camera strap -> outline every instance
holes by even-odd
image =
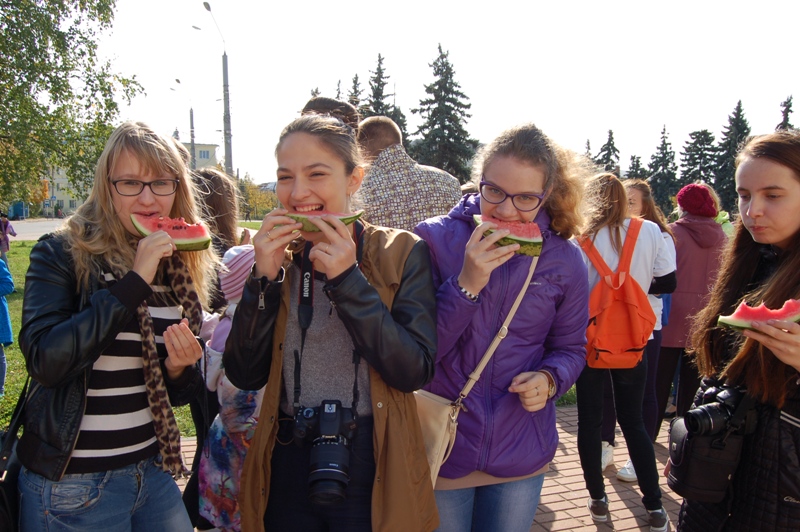
[[[712,442],[711,446],[718,449],[724,449],[727,440],[729,436],[735,433],[745,434],[750,432],[754,428],[748,425],[748,413],[753,409],[756,404],[756,399],[746,392],[737,406],[728,424],[727,430],[723,433],[721,438],[716,439]]]
[[[307,331],[313,320],[313,285],[315,273],[313,263],[309,256],[314,243],[306,241],[301,264],[301,277],[298,298],[298,321],[301,332],[301,343],[300,350],[294,349],[294,374],[293,401],[294,415],[298,412],[301,406],[300,400],[301,394],[301,363]],[[355,415],[359,397],[358,384],[358,370],[361,357],[353,350],[353,363],[355,367],[355,375],[353,389],[353,397],[352,408]],[[355,227],[357,264],[359,268],[361,264],[364,226],[358,221],[354,221]]]

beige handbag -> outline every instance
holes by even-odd
[[[457,419],[460,412],[464,408],[463,402],[482,373],[500,342],[507,335],[509,325],[521,302],[526,292],[539,258],[534,256],[526,280],[501,328],[490,345],[476,368],[470,375],[468,380],[455,401],[450,400],[424,390],[418,390],[414,392],[419,420],[423,437],[433,485],[435,486],[440,467],[449,457],[454,445],[458,424]]]

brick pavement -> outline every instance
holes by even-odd
[[[624,466],[628,458],[627,450],[624,446],[624,439],[618,429],[614,464],[604,471],[611,514],[608,522],[595,524],[590,518],[586,504],[588,493],[585,488],[577,450],[577,410],[574,406],[557,408],[557,420],[560,442],[544,484],[541,500],[531,532],[553,531],[590,532],[649,530],[637,483],[628,483],[617,480],[616,469]],[[665,478],[660,476],[664,507],[668,511],[672,525],[674,531],[681,499],[667,487]],[[659,471],[663,471],[668,456],[667,445],[668,419],[661,430],[655,448]],[[190,466],[194,452],[195,438],[184,438],[182,450],[186,464]],[[182,489],[185,484],[183,480],[178,483]]]

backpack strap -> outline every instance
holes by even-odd
[[[623,274],[627,275],[629,272],[633,254],[637,239],[641,228],[643,224],[642,219],[632,216],[620,257],[620,262],[617,271],[621,278],[620,283],[622,283],[622,276]]]
[[[580,239],[580,245],[595,268],[603,281],[615,290],[619,289],[629,273],[633,253],[640,230],[642,226],[642,219],[632,216],[623,246],[617,271],[618,284],[615,286],[613,281],[614,275],[594,245],[591,239],[587,236]]]

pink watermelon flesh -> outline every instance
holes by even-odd
[[[174,219],[167,217],[145,216],[132,214],[131,219],[134,226],[142,236],[147,236],[157,231],[162,230],[168,233],[176,247],[180,251],[193,251],[207,249],[211,243],[211,237],[206,227],[201,224],[187,224],[184,218]]]
[[[516,253],[532,256],[539,256],[541,252],[542,248],[543,239],[538,225],[532,222],[506,222],[490,216],[478,215],[473,216],[476,226],[483,222],[490,222],[496,225],[497,229],[487,231],[484,236],[486,236],[499,229],[508,229],[511,234],[499,240],[496,245],[503,246],[518,243],[520,246]]]
[[[349,225],[362,216],[364,212],[362,209],[353,213],[338,213],[320,210],[301,213],[297,212],[290,212],[285,215],[294,220],[303,224],[299,231],[312,232],[318,232],[321,230],[308,219],[310,217],[320,217],[326,215],[333,215],[340,219],[345,225]]]
[[[763,303],[756,307],[750,307],[743,301],[730,316],[720,316],[718,319],[718,325],[725,326],[740,330],[747,329],[752,329],[752,322],[765,322],[770,319],[796,322],[800,321],[800,300],[788,299],[780,309],[769,309]]]

